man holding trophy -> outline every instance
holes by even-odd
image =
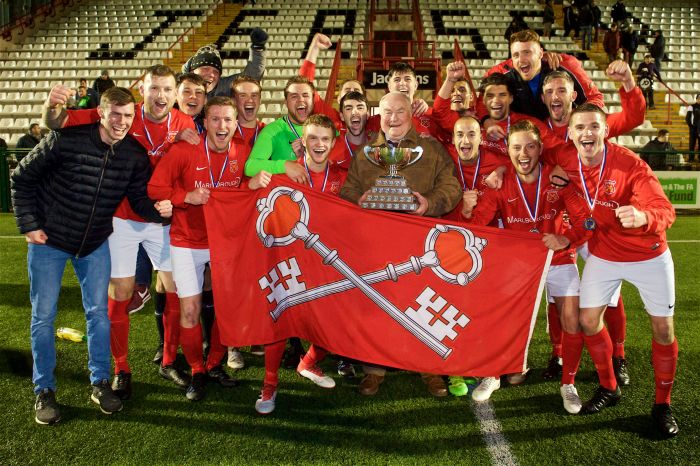
[[[416,215],[439,217],[452,211],[463,195],[455,174],[454,164],[441,143],[427,135],[419,135],[412,123],[411,102],[408,96],[399,92],[389,92],[379,102],[381,130],[366,148],[356,154],[351,164],[346,181],[341,190],[340,196],[365,208],[398,211]],[[384,379],[385,369],[371,366],[364,366],[365,378],[360,382],[359,390],[362,395],[375,395]],[[421,374],[432,396],[447,396],[447,389],[441,375]]]

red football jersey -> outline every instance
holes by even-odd
[[[507,163],[503,157],[493,152],[480,147],[478,159],[475,164],[465,165],[460,162],[455,148],[452,144],[447,150],[455,163],[456,177],[459,181],[463,191],[477,189],[479,197],[483,196],[484,192],[491,189],[486,184],[485,180],[498,166],[503,166]],[[463,221],[461,211],[463,202],[460,198],[458,205],[449,213],[443,216],[443,218],[454,221]],[[498,216],[497,214],[489,225],[493,226],[497,225]]]
[[[170,232],[171,244],[175,246],[196,249],[208,249],[205,219],[202,205],[193,205],[185,203],[187,193],[198,188],[205,188],[211,191],[235,188],[239,187],[244,177],[243,172],[244,165],[239,159],[236,145],[232,143],[228,152],[217,152],[211,149],[207,150],[205,133],[203,133],[201,142],[197,147],[181,141],[170,148],[168,154],[156,167],[148,185],[149,196],[158,200],[170,199],[174,207]]]
[[[361,146],[351,143],[347,138],[347,131],[344,127],[336,138],[335,144],[331,151],[329,158],[330,161],[339,166],[337,167],[346,171],[347,171],[353,158],[358,155],[357,151]],[[365,156],[360,153],[359,156]]]
[[[327,166],[327,170],[322,172],[316,172],[306,169],[310,177],[310,187],[314,190],[339,196],[340,190],[347,177],[347,169],[344,169],[329,160]],[[301,158],[296,161],[305,167],[304,158]]]
[[[527,184],[519,183],[515,169],[510,164],[504,176],[502,189],[498,190],[488,190],[479,200],[470,218],[466,222],[484,226],[493,220],[495,213],[500,211],[505,228],[523,231],[531,231],[538,234],[549,233],[564,235],[571,241],[570,248],[555,252],[551,265],[575,264],[575,247],[584,242],[587,236],[582,227],[570,228],[563,215],[565,209],[574,223],[581,225],[586,217],[585,207],[578,200],[574,190],[569,187],[562,189],[551,186],[549,182],[550,167],[542,164],[539,182]]]
[[[244,166],[248,158],[254,144],[259,134],[265,126],[265,122],[258,121],[255,128],[248,128],[237,125],[236,133],[232,141],[236,146],[238,161]]]
[[[605,162],[590,168],[580,165],[577,151],[573,143],[567,143],[558,150],[548,154],[565,170],[573,185],[577,188],[579,197],[586,201],[583,189],[587,190],[588,196],[595,206],[592,215],[596,226],[588,243],[589,251],[596,256],[606,260],[618,262],[631,262],[647,260],[659,256],[668,248],[665,232],[675,220],[675,211],[664,193],[656,176],[648,165],[628,149],[608,142],[605,146],[607,151]],[[616,208],[631,205],[647,214],[648,224],[640,228],[623,228],[616,216]],[[585,188],[581,178],[585,179]]]

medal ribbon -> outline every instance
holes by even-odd
[[[151,148],[152,149],[148,151],[149,155],[156,156],[157,154],[167,141],[168,136],[170,133],[171,122],[172,112],[168,112],[167,125],[167,132],[165,137],[161,144],[155,147],[150,134],[147,127],[145,115],[145,107],[143,104],[141,108],[142,119],[146,138]]]
[[[476,166],[472,183],[470,190],[474,190],[478,177],[479,170],[480,166],[480,151],[478,151],[477,160]],[[463,191],[467,191],[467,186],[462,164],[458,157],[458,163],[460,170],[460,175],[463,187]]]
[[[515,176],[521,197],[526,207],[529,216],[533,222],[533,227],[536,227],[536,221],[538,213],[539,207],[540,196],[541,188],[542,168],[542,164],[538,162],[539,171],[537,183],[537,189],[535,205],[534,214],[532,210],[525,194],[520,180],[516,172]]]
[[[344,137],[345,141],[345,144],[351,159],[354,157],[354,154],[352,150],[346,134]]]
[[[324,179],[322,187],[321,192],[325,192],[326,184],[328,179],[329,173],[330,162],[328,161],[327,160]],[[306,171],[309,178],[309,183],[311,188],[313,188],[313,183],[309,169],[307,164],[306,157],[304,157],[304,167]]]
[[[229,162],[229,155],[231,147],[231,141],[228,146],[226,157],[222,166],[220,174],[217,181],[214,181],[209,150],[208,145],[208,141],[205,136],[205,150],[208,162],[209,167],[209,171],[211,183],[213,188],[217,188],[223,176],[225,170]]]
[[[554,130],[551,120],[551,118],[548,118],[547,123],[550,129]],[[565,142],[568,142],[569,138],[568,130],[565,134]]]
[[[600,184],[602,179],[607,157],[607,146],[604,146],[603,157],[602,162],[600,166],[600,171],[598,179],[596,186],[594,197],[591,201],[591,199],[583,172],[582,168],[582,164],[580,154],[576,154],[578,155],[579,172],[585,199],[590,209],[592,216],[596,201],[598,196]]]
[[[251,142],[254,144],[258,136],[259,127],[256,121],[255,133],[253,138]],[[244,140],[245,140],[245,137],[240,124],[237,124],[237,126],[239,133]]]

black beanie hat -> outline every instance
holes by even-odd
[[[200,48],[182,67],[183,72],[192,72],[197,68],[204,66],[211,66],[217,69],[221,74],[223,70],[222,61],[219,52],[214,44],[210,44]]]

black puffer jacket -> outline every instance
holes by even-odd
[[[151,171],[149,160],[143,147],[129,135],[112,147],[102,142],[99,132],[99,122],[91,125],[78,126],[53,131],[22,160],[11,176],[12,201],[17,225],[21,233],[42,229],[48,237],[46,244],[77,256],[86,256],[102,244],[112,232],[112,217],[121,201],[126,195],[135,212],[148,221],[159,222],[163,220],[153,206],[154,202],[147,197],[147,184]]]

